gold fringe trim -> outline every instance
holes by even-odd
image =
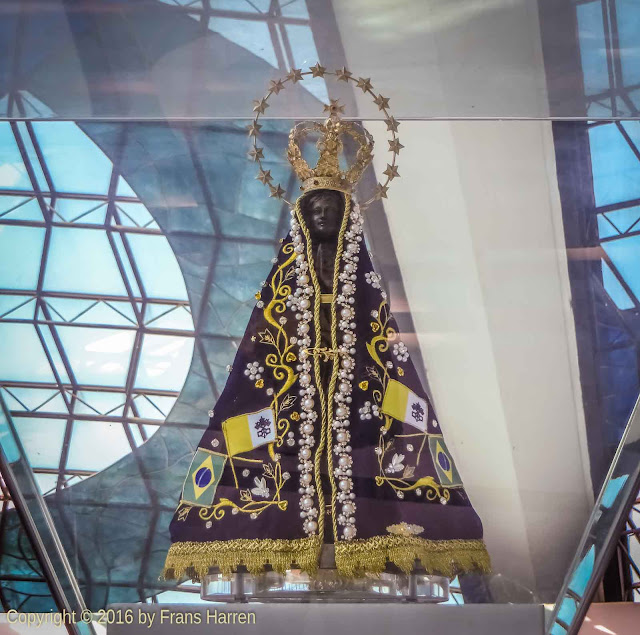
[[[474,572],[488,573],[491,569],[490,558],[483,540],[449,540],[435,541],[412,536],[385,535],[366,539],[357,539],[350,541],[341,541],[335,545],[335,556],[337,569],[341,575],[352,577],[370,573],[382,573],[385,569],[387,562],[391,562],[407,574],[413,569],[417,559],[428,574],[439,574],[452,578],[459,573]]]
[[[159,580],[177,579],[186,575],[195,580],[201,580],[209,571],[210,567],[218,567],[222,573],[229,574],[243,564],[251,574],[262,572],[268,563],[273,570],[283,573],[294,564],[306,572],[313,573],[317,570],[322,545],[319,535],[307,538],[287,540],[281,539],[237,539],[225,541],[195,542],[186,541],[173,543],[170,548],[166,557],[164,568]]]

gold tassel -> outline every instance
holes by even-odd
[[[483,540],[448,540],[436,541],[413,537],[390,535],[340,542],[335,545],[335,556],[338,572],[347,577],[353,577],[369,573],[382,573],[385,569],[387,562],[391,562],[406,573],[411,572],[417,559],[428,574],[439,574],[452,578],[459,573],[472,572],[489,573],[491,568],[489,555]]]
[[[322,545],[319,535],[306,538],[289,540],[279,539],[237,539],[225,541],[195,542],[177,542],[172,544],[168,552],[160,580],[178,579],[186,575],[194,580],[201,580],[209,571],[210,567],[217,567],[224,574],[229,574],[236,570],[240,565],[244,565],[250,573],[258,573],[263,571],[266,565],[271,565],[273,570],[283,573],[295,564],[305,572],[314,573],[317,569]]]

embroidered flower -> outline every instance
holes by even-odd
[[[401,472],[404,470],[404,466],[403,462],[405,457],[403,454],[396,454],[392,458],[391,462],[385,471],[388,473],[392,473]]]
[[[374,272],[365,272],[365,278],[366,282],[371,285],[375,289],[380,289],[380,285],[381,277],[380,275]]]
[[[295,411],[291,413],[291,418],[293,421],[297,421],[300,420],[300,414],[296,411]]]
[[[266,479],[263,477],[255,477],[254,479],[255,487],[251,489],[252,494],[256,496],[264,498],[268,498],[270,493],[266,483]]]
[[[399,361],[406,362],[409,356],[407,346],[401,341],[398,343],[393,345],[393,354],[397,357]]]
[[[410,536],[417,535],[423,532],[424,528],[416,524],[410,524],[405,522],[401,522],[387,527],[386,529],[389,533],[397,535],[406,536]]]
[[[375,322],[371,322],[371,328],[374,333],[377,332],[380,328],[380,327],[379,323]]]
[[[399,366],[397,370],[398,376],[404,376],[404,370],[400,367]]]
[[[359,383],[359,388],[364,391],[366,391],[368,388],[369,382],[366,380]]]
[[[359,410],[360,420],[370,420],[372,417],[371,410],[372,412],[372,405],[370,401],[365,401],[363,405]]]
[[[255,382],[255,387],[258,388],[262,388],[264,385],[264,380],[261,378]]]
[[[244,372],[244,375],[249,377],[249,379],[253,381],[261,378],[261,375],[264,371],[264,367],[260,366],[258,361],[248,363]]]

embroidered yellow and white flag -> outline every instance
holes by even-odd
[[[413,426],[423,431],[426,431],[428,417],[426,400],[419,397],[408,388],[396,380],[391,379],[388,384],[385,393],[382,405],[382,412],[391,416],[396,419]]]
[[[257,412],[241,415],[227,419],[222,424],[222,429],[226,440],[227,452],[231,456],[247,452],[255,448],[276,440],[276,427],[272,409],[268,408]]]

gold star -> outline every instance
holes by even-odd
[[[390,131],[397,132],[398,127],[400,124],[396,121],[394,117],[393,116],[386,119],[385,118],[385,122],[387,125],[387,130]]]
[[[393,140],[389,140],[389,150],[397,154],[399,154],[401,149],[405,147],[399,142],[399,139],[395,139]]]
[[[269,88],[270,92],[271,92],[277,95],[280,91],[284,89],[285,87],[281,79],[276,80],[270,80],[270,84]]]
[[[291,71],[287,74],[286,78],[291,81],[295,84],[299,81],[303,80],[302,73],[301,69],[291,69]]]
[[[397,166],[393,165],[387,164],[387,169],[382,173],[384,174],[391,180],[397,177],[399,178],[400,177]]]
[[[387,198],[388,186],[383,185],[379,183],[376,185],[375,198],[376,200],[380,200],[382,198]]]
[[[274,197],[280,199],[282,198],[285,192],[278,183],[275,187],[270,185],[270,188],[271,192],[270,197]]]
[[[310,69],[312,73],[312,77],[323,77],[326,71],[326,68],[321,66],[319,62],[315,65],[316,66],[310,67]]]
[[[364,93],[372,89],[372,85],[370,79],[371,78],[364,78],[360,77],[357,83],[357,87],[362,89]]]
[[[339,99],[330,99],[330,104],[325,104],[323,110],[324,113],[328,113],[332,115],[344,113],[345,106],[340,104]]]
[[[351,78],[352,75],[353,74],[349,71],[344,67],[342,67],[342,68],[335,71],[336,76],[338,81],[343,81],[348,82],[349,78]]]
[[[255,177],[256,179],[261,181],[264,184],[270,184],[270,183],[273,179],[270,173],[270,170],[265,170],[261,168],[259,171],[258,176]]]
[[[256,162],[264,158],[263,152],[263,148],[258,147],[254,146],[252,150],[248,153],[249,157],[251,157]]]
[[[263,114],[265,111],[269,106],[269,105],[266,98],[262,98],[261,100],[253,100],[254,106],[253,111],[258,113]]]
[[[262,126],[255,121],[252,124],[247,127],[248,132],[249,136],[257,136]]]
[[[383,96],[379,94],[373,101],[379,108],[379,110],[384,110],[384,109],[389,107],[389,98],[383,97]]]

